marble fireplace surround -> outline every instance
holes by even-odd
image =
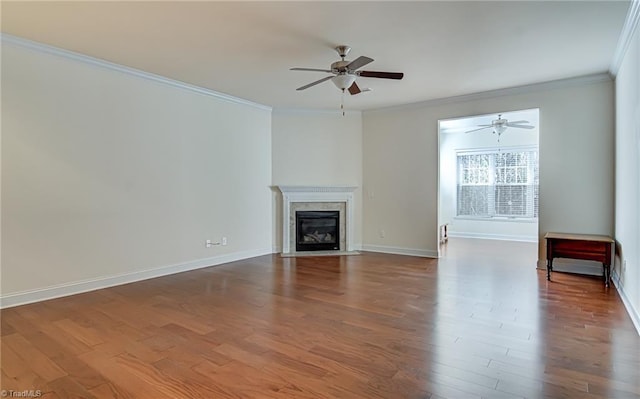
[[[340,251],[331,251],[337,254],[354,252],[353,235],[353,192],[358,188],[354,186],[277,186],[283,195],[282,230],[283,230],[282,249],[282,255],[303,254],[309,255],[315,252],[296,252],[295,247],[296,232],[295,215],[296,210],[333,210],[340,211]]]

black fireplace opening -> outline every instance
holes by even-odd
[[[296,251],[311,251],[334,250],[339,250],[340,237],[339,236],[339,223],[340,211],[296,211]]]

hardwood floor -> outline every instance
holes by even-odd
[[[1,311],[1,388],[8,391],[40,390],[45,398],[459,398],[640,398],[640,339],[614,287],[605,290],[601,279],[555,272],[551,283],[546,281],[544,272],[535,269],[536,244],[476,240],[450,239],[440,260],[370,253],[359,256],[282,258],[276,254]]]

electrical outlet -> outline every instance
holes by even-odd
[[[227,242],[227,237],[222,237],[221,242],[223,246],[227,245],[228,241]]]
[[[380,238],[385,238],[386,236],[386,232],[384,230],[380,230],[379,234]]]
[[[208,239],[208,240],[205,241],[205,247],[208,248],[212,247],[213,245],[212,241]]]
[[[623,274],[626,271],[627,263],[626,259],[624,261],[623,259],[622,269]]]

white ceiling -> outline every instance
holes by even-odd
[[[290,67],[326,68],[339,58],[332,47],[345,43],[353,48],[349,60],[365,54],[375,60],[365,70],[404,72],[406,77],[400,81],[368,78],[358,78],[359,86],[373,91],[345,97],[345,108],[358,110],[378,108],[604,72],[609,68],[630,2],[612,0],[608,1],[505,1],[435,2],[431,1],[279,2],[2,2],[2,32],[95,57],[278,108],[338,109],[342,93],[329,81],[300,92],[295,88],[326,76],[320,72],[289,71]]]

